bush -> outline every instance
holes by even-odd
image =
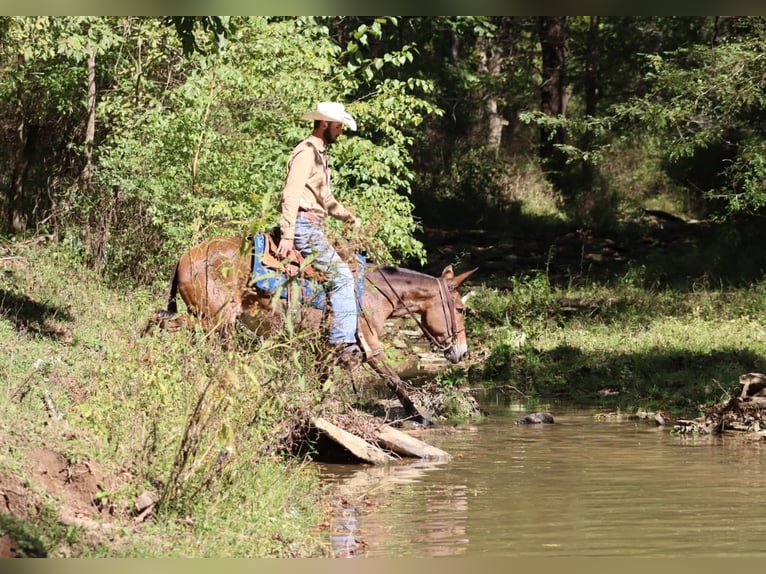
[[[172,556],[320,556],[326,551],[314,528],[324,517],[315,470],[285,455],[296,438],[296,430],[325,395],[309,353],[315,334],[293,334],[302,340],[261,340],[239,332],[229,348],[199,332],[160,333],[142,338],[140,332],[158,295],[143,290],[115,291],[104,286],[91,271],[71,262],[56,244],[40,249],[13,249],[20,263],[18,270],[5,270],[0,278],[2,324],[0,346],[5,348],[0,365],[6,376],[1,410],[0,477],[17,477],[18,483],[42,489],[42,485],[30,483],[32,461],[24,456],[28,448],[41,444],[62,453],[71,464],[84,461],[104,469],[111,476],[97,496],[109,522],[129,524],[137,495],[146,490],[157,495],[156,528],[149,522],[140,530],[125,528],[109,543],[84,537],[76,543],[57,522],[66,500],[51,500],[50,516],[34,519],[51,526],[43,539],[49,555]],[[39,528],[30,528],[33,538]]]

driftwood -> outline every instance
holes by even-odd
[[[398,457],[414,458],[430,460],[446,460],[451,457],[448,453],[410,435],[385,424],[379,427],[371,438],[364,438],[320,417],[314,417],[311,421],[311,425],[326,437],[346,450],[351,455],[349,458],[365,463],[380,465],[388,464]]]
[[[376,435],[379,445],[401,456],[415,458],[434,460],[445,460],[451,458],[448,453],[410,435],[388,425],[383,425]]]
[[[311,422],[313,426],[335,442],[347,449],[354,457],[364,462],[375,464],[388,464],[393,458],[378,447],[369,443],[360,437],[341,428],[320,417],[314,417]]]
[[[747,373],[739,376],[739,382],[742,387],[740,394],[721,404],[715,405],[705,409],[705,416],[694,419],[677,419],[673,427],[676,432],[706,434],[721,433],[728,430],[735,431],[742,431],[766,436],[766,413],[762,412],[766,409],[766,375],[759,373]]]

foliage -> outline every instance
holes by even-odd
[[[387,71],[413,61],[414,53],[408,47],[371,55],[368,38],[397,23],[384,18],[358,28],[343,45],[336,43],[325,25],[315,18],[213,17],[37,18],[17,17],[2,19],[0,93],[8,104],[1,113],[21,135],[6,147],[16,155],[4,178],[27,177],[26,191],[19,183],[13,201],[23,205],[29,221],[42,221],[97,270],[139,282],[153,281],[185,247],[214,233],[244,233],[276,224],[276,208],[290,150],[311,128],[299,116],[320,100],[344,100],[362,129],[337,148],[332,157],[336,195],[357,211],[369,226],[357,245],[374,258],[388,263],[408,256],[424,261],[422,245],[412,236],[418,228],[409,194],[413,179],[411,151],[415,132],[425,116],[441,112],[424,98],[432,90],[429,80],[387,78]],[[95,56],[97,97],[93,186],[86,189],[80,179],[85,163],[86,99],[88,84],[86,59]],[[42,203],[30,196],[32,178],[51,180]],[[24,158],[36,152],[42,140],[42,134],[52,161],[32,165]],[[382,217],[380,205],[391,205],[391,210]]]
[[[758,37],[738,37],[713,45],[700,44],[666,53],[646,56],[651,69],[646,76],[651,88],[645,96],[615,106],[615,117],[622,121],[636,120],[665,138],[665,157],[676,177],[690,182],[709,197],[722,200],[730,213],[759,212],[766,201],[761,184],[764,169],[760,159],[765,146],[761,119],[766,108],[766,90],[760,64],[764,57],[764,40]]]
[[[135,214],[125,213],[115,227],[120,239],[114,238],[113,271],[136,273],[141,258],[144,272],[205,236],[220,233],[242,233],[276,225],[277,209],[287,158],[293,146],[311,128],[297,119],[319,99],[346,99],[357,86],[356,76],[371,77],[360,70],[376,70],[391,62],[391,54],[369,62],[353,49],[355,65],[342,66],[343,52],[312,19],[271,20],[263,18],[235,19],[228,43],[213,54],[194,54],[172,66],[180,81],[171,91],[156,84],[147,102],[142,102],[141,121],[111,133],[102,147],[97,177],[102,188],[119,189],[119,202]],[[413,93],[429,89],[424,81],[398,82],[377,78],[365,100],[347,104],[361,127],[360,133],[335,145],[332,157],[336,195],[369,223],[360,246],[378,260],[391,260],[391,255],[423,257],[422,246],[411,237],[417,228],[407,196],[411,179],[407,130],[425,114],[436,112]],[[134,78],[102,104],[103,111],[133,109],[127,86],[142,78]],[[376,206],[389,206],[383,218]],[[136,236],[137,224],[147,232]],[[164,34],[161,28],[151,29],[153,34]],[[146,236],[155,240],[147,246]]]
[[[520,121],[539,128],[542,134],[566,133],[566,141],[557,146],[564,164],[549,176],[569,196],[568,209],[577,211],[585,199],[589,223],[607,220],[636,197],[612,188],[615,178],[603,171],[604,159],[627,149],[627,144],[640,146],[649,161],[657,157],[651,179],[662,184],[661,191],[682,190],[689,197],[692,216],[707,216],[709,212],[722,216],[759,212],[763,203],[757,182],[763,171],[758,161],[762,145],[763,86],[758,64],[763,52],[763,23],[761,18],[651,17],[568,17],[569,54],[566,71],[571,89],[567,114],[556,117],[545,116],[535,105],[519,113]],[[647,201],[661,195],[657,186],[646,189]]]
[[[284,456],[296,424],[323,396],[310,353],[295,353],[281,340],[255,342],[245,333],[237,334],[237,342],[229,349],[197,332],[138,336],[150,302],[158,295],[143,290],[115,291],[104,287],[93,273],[69,259],[58,245],[42,249],[15,249],[16,258],[27,263],[17,271],[5,270],[0,281],[2,323],[0,346],[5,350],[0,368],[6,373],[1,413],[0,474],[32,478],[24,454],[30,446],[41,444],[110,471],[113,488],[100,494],[111,509],[110,522],[128,524],[137,495],[147,490],[157,493],[160,503],[153,513],[157,527],[117,530],[108,552],[109,556],[320,556],[325,550],[313,527],[325,517],[317,499],[317,477],[313,469]],[[92,556],[104,551],[84,537],[75,546],[66,528],[54,530],[60,503],[51,502],[50,517],[40,516],[25,538],[32,545],[38,538],[50,557],[72,552],[78,556]],[[61,419],[52,420],[44,397],[48,397]],[[303,333],[304,348],[312,348],[314,333]],[[6,527],[21,532],[25,524],[10,524]],[[280,375],[288,369],[293,375],[287,379]]]
[[[732,216],[761,210],[763,86],[759,71],[765,27],[760,17],[567,17],[566,113],[554,118],[539,113],[540,57],[539,19],[519,16],[355,17],[204,17],[3,17],[0,21],[0,119],[4,127],[2,181],[14,192],[3,198],[3,212],[23,218],[6,217],[4,229],[54,232],[97,270],[143,283],[163,274],[179,250],[200,238],[217,232],[240,233],[272,225],[288,152],[307,131],[298,116],[319,99],[342,99],[359,120],[361,130],[338,143],[333,157],[337,195],[361,213],[366,232],[354,238],[360,248],[379,261],[426,260],[422,246],[415,238],[422,225],[453,225],[459,212],[467,227],[498,226],[517,209],[508,172],[542,173],[565,200],[559,208],[589,224],[614,223],[640,194],[647,203],[666,190],[691,198],[687,203]],[[611,171],[637,152],[644,153],[644,193],[626,193],[622,185],[630,173]],[[563,130],[567,137],[558,148],[566,162],[553,169],[536,158],[541,135]],[[86,144],[89,58],[95,57],[96,119],[94,145]],[[493,120],[503,125],[499,148],[487,140]],[[95,167],[93,185],[86,185],[84,169],[92,157]]]
[[[189,55],[196,52],[205,53],[209,50],[199,44],[198,35],[208,35],[214,48],[220,47],[232,33],[229,24],[230,17],[210,16],[173,16],[164,18],[167,25],[173,25],[182,43],[184,54]]]

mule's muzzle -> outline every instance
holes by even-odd
[[[454,364],[458,363],[464,356],[467,351],[467,345],[462,344],[458,344],[450,347],[444,351],[444,357],[449,361]]]

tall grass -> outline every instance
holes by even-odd
[[[140,332],[151,310],[161,304],[161,290],[112,289],[53,246],[34,248],[13,247],[18,266],[3,269],[0,284],[0,371],[2,375],[0,470],[29,483],[31,461],[24,456],[26,446],[43,443],[64,452],[66,456],[97,463],[119,480],[98,496],[113,510],[110,520],[130,524],[137,495],[144,491],[153,492],[157,502],[153,513],[140,529],[125,528],[119,540],[72,549],[65,535],[46,538],[51,555],[170,556],[314,556],[326,554],[325,544],[315,527],[324,519],[316,470],[281,453],[290,443],[296,425],[322,400],[322,388],[306,357],[281,340],[256,340],[242,333],[227,345],[200,332],[156,333],[141,338]],[[34,527],[52,533],[54,520]],[[306,346],[312,346],[311,336],[304,334]]]

